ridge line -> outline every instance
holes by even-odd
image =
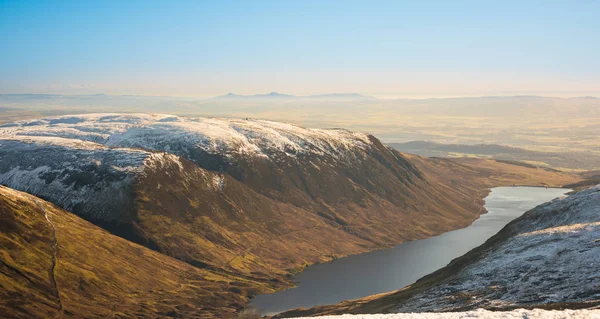
[[[55,226],[50,219],[48,214],[43,206],[37,200],[33,200],[36,204],[44,214],[45,218],[52,228],[53,234],[53,245],[52,260],[52,264],[49,273],[51,282],[55,291],[55,295],[58,301],[59,309],[58,307],[59,313],[54,317],[56,318],[61,317],[64,311],[60,296],[60,292],[57,285],[55,275],[55,271],[58,260],[58,255],[57,257],[58,249],[58,241],[57,234]]]

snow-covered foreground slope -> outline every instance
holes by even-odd
[[[448,311],[470,307],[498,308],[529,304],[573,303],[600,300],[600,185],[565,198],[561,198],[540,206],[530,211],[509,225],[503,232],[514,230],[513,234],[501,243],[488,250],[481,258],[464,268],[455,276],[449,280],[422,292],[396,306],[395,310],[404,312],[415,311]]]
[[[474,311],[447,313],[410,313],[388,314],[356,315],[347,315],[327,316],[311,317],[310,318],[329,319],[466,319],[470,318],[491,319],[566,319],[570,318],[577,319],[595,319],[600,318],[600,310],[573,310],[551,311],[537,309],[529,310],[520,309],[504,312],[494,312],[481,309]],[[309,318],[310,317],[299,317],[297,319]]]

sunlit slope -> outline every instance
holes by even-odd
[[[57,316],[77,318],[170,316],[176,314],[190,318],[228,317],[244,306],[249,292],[254,284],[245,283],[244,279],[219,275],[198,268],[117,237],[78,217],[36,197],[0,186],[0,245],[3,249],[0,258],[0,311],[2,318],[50,318]]]

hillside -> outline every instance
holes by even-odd
[[[462,311],[480,308],[495,310],[508,310],[518,308],[534,308],[557,309],[590,308],[600,305],[600,294],[598,289],[599,269],[596,265],[600,262],[600,185],[564,198],[560,198],[539,206],[516,219],[485,243],[453,261],[447,266],[398,291],[311,309],[291,311],[281,317],[292,317],[304,315],[358,313],[435,312]]]
[[[0,257],[0,311],[2,318],[48,318],[60,315],[64,318],[102,318],[171,316],[178,315],[190,318],[234,317],[236,311],[243,308],[252,289],[259,289],[257,284],[247,282],[241,278],[221,275],[202,270],[120,238],[76,216],[34,196],[0,186],[0,244],[3,248]]]

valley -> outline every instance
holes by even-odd
[[[0,183],[12,188],[30,193],[55,204],[129,242],[136,243],[177,262],[238,284],[245,288],[232,288],[224,299],[230,306],[200,310],[206,301],[195,300],[196,312],[229,317],[246,306],[250,297],[293,286],[290,276],[313,264],[393,246],[403,242],[427,238],[470,225],[484,211],[483,199],[493,187],[518,185],[541,186],[561,186],[583,181],[580,175],[483,159],[453,159],[429,158],[397,152],[370,135],[342,130],[307,129],[296,125],[249,119],[244,120],[203,118],[195,119],[156,114],[92,114],[86,115],[55,117],[4,124],[0,126]]]
[[[213,319],[264,319],[317,317],[335,319],[600,319],[600,41],[600,1],[342,1],[164,1],[0,1],[0,319]]]
[[[600,217],[600,188],[596,186],[564,198],[559,198],[534,208],[513,221],[484,243],[440,269],[399,290],[340,303],[335,305],[293,310],[279,316],[292,317],[356,313],[384,313],[464,311],[478,309],[505,311],[521,308],[534,309],[596,309],[600,303],[600,296],[598,288],[598,276],[599,248],[598,241]]]
[[[299,283],[295,288],[272,294],[259,296],[253,299],[251,305],[265,314],[272,315],[288,310],[337,303],[370,295],[388,292],[413,283],[418,279],[445,266],[454,259],[483,243],[511,221],[538,205],[562,196],[572,190],[538,187],[497,187],[485,199],[485,208],[488,212],[480,217],[467,227],[425,239],[407,242],[391,248],[343,258],[324,264],[309,267],[292,278]]]

